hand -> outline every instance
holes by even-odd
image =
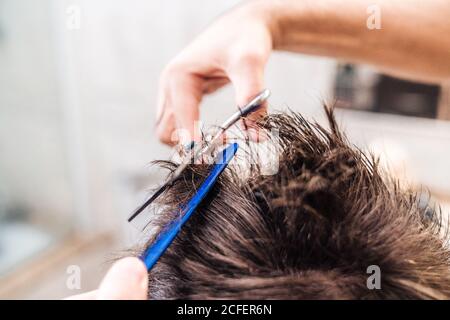
[[[83,300],[143,300],[147,299],[148,281],[148,276],[146,268],[142,261],[137,258],[127,257],[116,262],[110,269],[102,281],[100,285],[99,289],[82,294],[69,297],[66,299]]]
[[[194,123],[199,120],[199,105],[202,99],[203,95],[211,93],[231,82],[235,89],[235,97],[237,106],[243,106],[264,88],[263,72],[272,48],[272,40],[267,14],[255,7],[250,3],[234,10],[221,17],[215,22],[169,63],[161,75],[157,108],[157,135],[162,142],[172,145],[178,142],[184,143],[200,139],[200,134]],[[266,107],[264,106],[249,117],[250,122],[245,124],[251,127],[251,121],[266,113]]]

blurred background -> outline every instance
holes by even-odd
[[[126,223],[126,218],[147,194],[144,190],[160,181],[163,173],[149,167],[150,160],[169,158],[172,150],[160,144],[154,134],[156,90],[159,74],[165,64],[216,17],[239,2],[234,0],[167,0],[71,0],[0,0],[0,298],[17,299],[40,299],[59,298],[93,289],[98,285],[111,260],[118,252],[131,246],[142,237],[136,229]],[[446,212],[450,201],[450,121],[450,94],[448,88],[409,82],[379,74],[369,67],[344,64],[334,60],[287,53],[274,53],[266,70],[267,87],[271,89],[270,107],[274,110],[284,110],[288,107],[323,122],[322,105],[325,100],[339,106],[338,118],[353,143],[376,152],[398,177],[417,190],[427,190]],[[225,119],[234,105],[232,88],[227,88],[205,99],[201,109],[205,124],[216,124]],[[67,286],[71,266],[77,266],[81,272],[80,287]]]

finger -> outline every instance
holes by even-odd
[[[161,120],[165,110],[166,101],[168,97],[168,96],[166,88],[164,84],[163,77],[161,77],[159,84],[157,101],[156,116],[156,122],[157,126],[159,124]]]
[[[236,101],[237,105],[241,107],[245,105],[264,89],[264,85],[263,64],[260,64],[258,60],[253,60],[249,58],[241,60],[237,67],[233,68],[230,75],[229,75],[235,89]],[[265,140],[263,135],[259,134],[258,126],[255,125],[256,122],[267,114],[267,104],[265,101],[256,111],[248,115],[244,120],[239,123],[241,127],[250,140],[258,142]]]
[[[157,136],[160,141],[166,144],[173,145],[173,143],[171,140],[171,134],[175,127],[174,119],[172,110],[168,108],[170,96],[167,87],[164,76],[164,72],[160,80],[158,92],[157,108],[156,113],[155,131]]]
[[[172,110],[168,109],[169,108],[164,108],[164,110],[159,121],[156,125],[156,133],[160,141],[164,143],[172,146],[176,144],[178,140],[177,136],[174,134],[176,129],[175,118]]]
[[[247,57],[244,57],[234,66],[230,70],[229,76],[233,85],[235,92],[235,96],[236,102],[239,107],[242,107],[252,100],[252,99],[264,89],[264,65],[258,58],[251,56]],[[265,102],[259,109],[248,116],[247,119],[255,121],[267,113],[267,106]]]
[[[171,65],[163,72],[160,80],[159,91],[157,106],[157,115],[156,132],[160,141],[167,144],[173,145],[179,142],[186,143],[194,140],[196,141],[200,140],[200,135],[196,124],[199,119],[199,106],[203,93],[203,78],[191,73],[176,65]],[[187,141],[177,141],[177,136]]]
[[[127,257],[118,261],[113,265],[104,278],[98,290],[97,299],[118,300],[118,299],[135,300],[142,300],[147,299],[148,281],[148,277],[146,268],[142,261],[134,257]]]
[[[203,79],[198,76],[190,74],[185,74],[183,75],[179,75],[172,79],[170,87],[170,107],[173,111],[177,130],[183,130],[177,134],[182,139],[181,143],[185,144],[193,141],[197,141],[201,140],[201,136],[199,122],[199,105],[202,99],[203,93]]]

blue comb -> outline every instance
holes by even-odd
[[[238,149],[238,143],[233,143],[220,152],[217,157],[214,165],[211,171],[192,198],[180,209],[181,217],[171,222],[160,232],[155,241],[142,255],[141,258],[144,262],[148,270],[152,269],[158,260],[170,245],[184,225],[192,215],[215,183],[217,179],[235,155]]]

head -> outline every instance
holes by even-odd
[[[241,170],[230,165],[219,178],[215,186],[150,273],[149,294],[151,298],[209,299],[214,298],[251,299],[370,299],[401,298],[450,298],[450,256],[438,211],[420,205],[414,193],[400,189],[394,178],[380,172],[376,159],[351,145],[336,124],[332,110],[326,109],[330,129],[308,121],[298,114],[272,114],[260,122],[261,129],[268,132],[275,129],[280,134],[268,138],[276,146],[279,159],[279,169],[274,175],[263,175],[259,165],[250,165],[244,179]],[[189,166],[179,181],[158,200],[158,213],[153,216],[150,226],[162,228],[177,214],[178,205],[191,197],[209,171],[211,166],[198,164]],[[169,162],[159,162],[163,166],[172,170],[177,166]],[[151,245],[157,233],[151,233],[146,246]],[[381,281],[373,286],[374,276]]]

